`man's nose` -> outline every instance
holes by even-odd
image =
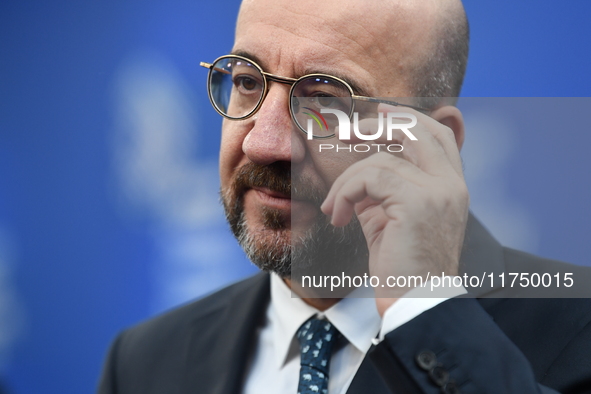
[[[273,82],[261,107],[254,118],[254,125],[243,141],[242,148],[246,156],[255,164],[266,165],[279,161],[284,161],[296,164],[302,161],[305,155],[305,149],[303,141],[291,119],[288,104],[290,87]]]

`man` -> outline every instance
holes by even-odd
[[[418,100],[399,107],[387,99],[375,108],[378,113],[404,112],[418,119],[411,136],[398,129],[374,142],[399,144],[403,149],[394,153],[322,154],[319,139],[308,139],[297,117],[305,99],[327,107],[346,94],[365,100],[377,97],[455,97],[459,94],[467,57],[467,25],[461,3],[456,0],[404,1],[310,1],[244,0],[240,11],[232,55],[210,65],[210,99],[223,116],[220,171],[223,202],[231,227],[250,259],[270,274],[258,275],[122,333],[111,349],[99,390],[103,393],[268,393],[287,392],[373,393],[582,393],[591,391],[591,304],[586,300],[475,299],[460,297],[463,287],[432,298],[412,298],[407,287],[375,287],[375,298],[362,298],[355,289],[347,299],[311,292],[300,277],[290,277],[294,269],[330,266],[316,255],[335,252],[328,260],[362,262],[351,273],[367,272],[379,278],[409,276],[425,278],[432,271],[451,278],[466,272],[498,272],[521,269],[535,261],[533,257],[500,247],[468,212],[468,197],[459,154],[465,134],[461,113],[446,100]],[[316,94],[314,79],[345,94]],[[361,120],[362,134],[376,129],[375,117]],[[575,269],[540,260],[549,272]],[[347,142],[332,138],[343,147],[363,140],[354,134]],[[314,88],[298,96],[309,81]],[[504,295],[503,291],[491,286],[492,295]],[[354,243],[362,232],[363,246]]]

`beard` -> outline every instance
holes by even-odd
[[[283,278],[289,278],[293,281],[301,283],[299,279],[304,275],[340,275],[344,273],[350,275],[359,275],[367,272],[369,254],[366,241],[356,215],[345,227],[335,227],[330,224],[330,218],[321,212],[320,207],[328,192],[315,185],[311,179],[299,176],[292,179],[290,163],[277,162],[266,166],[249,163],[238,169],[229,187],[221,191],[221,195],[226,217],[233,233],[251,261],[263,271],[276,273]],[[290,196],[295,200],[310,201],[317,211],[313,222],[301,235],[295,236],[291,228],[291,217],[287,217],[279,210],[267,207],[261,209],[263,229],[252,229],[244,213],[244,196],[246,191],[254,187],[263,187],[282,194]]]

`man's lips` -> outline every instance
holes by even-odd
[[[261,187],[253,187],[254,190],[267,196],[272,198],[283,199],[291,199],[291,195],[272,190],[267,188]]]
[[[297,198],[290,195],[263,187],[252,187],[251,191],[254,192],[262,204],[272,208],[283,210],[290,210],[297,209],[299,213],[300,210],[313,208],[314,212],[317,210],[312,202],[313,201]]]
[[[258,199],[263,205],[282,210],[290,210],[292,206],[291,196],[286,194],[271,190],[267,188],[261,187],[254,187],[250,190],[258,197]]]

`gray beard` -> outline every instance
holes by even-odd
[[[244,212],[242,212],[239,221],[235,227],[231,225],[234,235],[250,261],[260,269],[266,272],[273,272],[284,278],[289,278],[291,275],[291,267],[292,255],[294,248],[290,243],[290,236],[289,231],[283,230],[270,230],[263,233],[256,234],[248,230],[248,225],[244,216]]]
[[[348,275],[361,275],[368,271],[368,254],[367,244],[356,215],[346,227],[335,227],[330,224],[330,219],[318,209],[325,197],[316,189],[312,188],[307,180],[299,180],[291,190],[291,174],[285,175],[285,169],[278,169],[271,166],[262,167],[249,164],[240,169],[236,179],[229,189],[221,192],[222,200],[227,220],[234,235],[252,263],[264,271],[273,272],[283,278],[288,278],[299,283],[302,275],[336,275],[340,276],[343,272]],[[249,186],[270,186],[274,189],[297,196],[304,196],[317,207],[317,219],[303,236],[293,239],[290,227],[279,211],[269,208],[263,210],[263,230],[254,230],[250,228],[244,212],[243,195]],[[282,180],[285,176],[289,181]]]
[[[243,211],[233,233],[250,261],[263,271],[276,273],[283,278],[290,278],[294,272],[298,278],[304,275],[341,275],[342,271],[349,275],[357,275],[367,271],[359,266],[367,267],[368,253],[366,241],[357,218],[353,217],[352,222],[344,227],[334,227],[326,220],[318,220],[304,236],[297,240],[292,239],[289,230],[271,229],[256,233],[249,230]]]

